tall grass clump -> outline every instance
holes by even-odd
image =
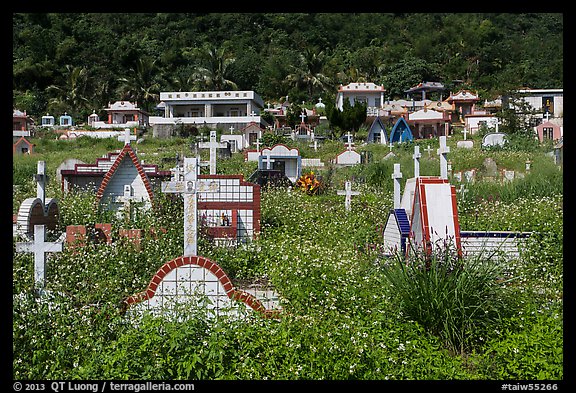
[[[442,339],[452,353],[463,354],[473,348],[476,340],[499,322],[500,316],[505,307],[503,271],[496,263],[485,258],[475,257],[468,259],[461,259],[450,246],[443,245],[428,253],[415,249],[407,259],[400,255],[393,257],[384,266],[382,272],[385,279],[390,286],[392,297],[399,307],[405,317],[418,323],[426,330]]]

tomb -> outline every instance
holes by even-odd
[[[294,184],[301,175],[301,157],[297,148],[290,148],[283,144],[278,144],[268,148],[262,148],[260,157],[258,155],[258,170],[261,171],[268,170],[278,171],[283,175],[293,184]]]
[[[361,163],[362,159],[361,154],[352,149],[352,145],[351,136],[349,132],[347,135],[348,141],[346,142],[347,148],[346,150],[338,154],[333,161],[334,164],[338,166],[352,166]]]
[[[389,142],[387,134],[385,125],[380,117],[376,117],[369,128],[368,133],[366,140],[367,143],[371,143],[388,144]]]
[[[410,127],[404,118],[405,117],[399,117],[392,129],[390,134],[389,143],[412,141],[414,138]]]
[[[25,138],[27,137],[22,136],[14,143],[13,144],[13,155],[24,154],[29,154],[29,155],[34,153],[34,146],[36,146]]]
[[[48,176],[45,172],[45,161],[38,161],[37,166],[37,173],[35,177],[37,185],[37,194],[35,198],[26,198],[19,207],[17,218],[17,233],[26,236],[30,236],[36,225],[43,225],[49,230],[55,230],[58,223],[59,215],[59,206],[56,198],[45,198],[45,189],[48,182]]]
[[[506,143],[506,134],[504,133],[499,132],[495,132],[493,133],[489,133],[484,136],[482,140],[482,147],[485,148],[496,147],[494,146],[501,147]]]

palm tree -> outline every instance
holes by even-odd
[[[304,52],[299,55],[299,66],[293,67],[292,71],[286,78],[288,83],[297,88],[305,88],[307,92],[309,100],[313,99],[315,93],[318,92],[321,94],[326,92],[331,88],[332,80],[323,73],[324,66],[326,62],[326,55],[324,51],[317,52],[314,48],[306,48]]]
[[[71,65],[66,65],[67,74],[65,76],[65,81],[64,86],[52,85],[48,86],[47,91],[53,96],[49,101],[53,109],[57,111],[65,111],[69,113],[78,113],[86,109],[89,101],[85,96],[84,93],[88,71],[86,67],[74,67]]]
[[[227,89],[236,90],[238,87],[234,81],[227,79],[230,70],[230,66],[235,62],[235,59],[228,50],[226,45],[218,48],[209,45],[204,45],[195,52],[201,62],[196,68],[192,75],[192,79],[197,86],[210,90],[218,91]]]
[[[121,83],[119,91],[123,99],[141,103],[145,110],[150,111],[159,99],[159,95],[160,85],[157,80],[157,74],[159,70],[157,64],[157,60],[145,57],[137,59],[134,67],[130,68],[130,76],[117,79]]]

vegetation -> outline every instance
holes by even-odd
[[[563,380],[563,174],[547,155],[547,148],[482,151],[479,138],[473,137],[475,148],[464,151],[455,147],[457,137],[448,140],[453,168],[460,170],[480,166],[488,155],[500,165],[524,172],[525,177],[505,184],[480,179],[465,185],[468,192],[458,195],[459,220],[462,230],[513,230],[534,232],[520,258],[497,265],[488,259],[470,260],[461,265],[449,250],[423,269],[423,259],[416,255],[409,261],[381,256],[382,231],[394,198],[391,177],[394,162],[400,162],[405,179],[410,177],[414,142],[394,147],[395,160],[383,160],[390,148],[374,144],[359,148],[373,152],[373,162],[348,168],[326,167],[302,178],[321,181],[322,193],[262,189],[261,237],[249,244],[233,248],[218,247],[201,237],[198,253],[219,263],[232,280],[267,278],[281,296],[283,311],[279,319],[265,319],[254,313],[244,319],[211,321],[188,310],[184,322],[149,316],[134,323],[119,311],[122,299],[143,290],[161,264],[181,255],[183,239],[182,206],[161,194],[156,197],[161,207],[128,223],[93,210],[93,195],[79,192],[63,195],[55,181],[49,182],[46,195],[60,200],[60,228],[48,236],[51,241],[69,225],[112,222],[113,227],[167,228],[166,235],[146,239],[139,250],[121,242],[88,246],[49,255],[47,275],[48,298],[33,298],[33,255],[25,253],[13,254],[13,379],[174,380],[178,379],[397,380]],[[39,154],[13,157],[14,207],[35,194],[34,174],[37,160],[46,160],[47,172],[52,174],[63,159],[72,156],[90,162],[122,143],[115,140],[94,140],[90,145],[77,141],[37,140]],[[173,165],[161,159],[174,156],[191,143],[185,139],[156,140],[147,138],[135,147],[148,161],[166,169]],[[326,162],[345,147],[341,142],[326,141],[316,153],[305,143],[287,141],[290,146]],[[245,162],[240,152],[218,163],[218,173],[252,173],[255,163]],[[439,175],[438,158],[423,151],[424,146],[438,142],[425,140],[422,145],[421,175]],[[360,194],[353,198],[351,211],[345,211],[343,197],[335,193],[351,178]],[[533,161],[530,173],[525,173],[525,159]]]
[[[559,13],[204,13],[14,13],[13,18],[13,106],[38,119],[47,112],[55,114],[67,112],[78,123],[84,123],[93,110],[103,119],[108,101],[131,100],[149,112],[154,113],[160,91],[178,91],[236,89],[257,91],[267,103],[283,100],[287,95],[292,103],[330,101],[339,85],[354,82],[371,82],[384,85],[387,99],[405,98],[404,91],[423,81],[441,81],[448,91],[461,87],[476,90],[483,101],[522,87],[543,88],[563,87],[563,15]]]

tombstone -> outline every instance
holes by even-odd
[[[345,190],[338,190],[337,193],[339,195],[345,195],[345,210],[350,212],[351,208],[351,197],[354,195],[358,195],[361,193],[357,191],[352,191],[352,188],[351,181],[346,181],[345,184]]]
[[[293,185],[301,175],[301,157],[297,148],[290,148],[282,144],[278,144],[268,148],[262,149],[261,154],[258,158],[258,170],[275,170],[280,171],[282,175],[289,179]]]
[[[131,135],[131,132],[129,128],[125,128],[124,133],[123,135],[118,136],[118,138],[116,138],[120,141],[123,141],[125,145],[130,144],[131,139],[132,140],[136,140],[137,138],[137,136],[135,135]]]
[[[465,140],[463,141],[457,141],[457,147],[460,148],[472,149],[474,144],[472,140]]]
[[[440,176],[443,180],[448,178],[448,170],[447,153],[451,152],[450,151],[450,149],[446,144],[446,136],[440,136],[439,138],[440,146],[437,152],[440,158]]]
[[[510,182],[514,180],[515,176],[515,171],[513,170],[502,169],[502,178],[504,182]]]
[[[217,192],[218,183],[212,182],[199,182],[197,176],[198,176],[199,158],[184,158],[184,181],[178,181],[162,182],[162,192],[167,193],[177,193],[184,194],[184,256],[192,256],[197,255],[197,192]]]
[[[17,233],[28,237],[33,233],[35,225],[45,225],[48,230],[55,230],[59,217],[59,207],[57,199],[53,198],[46,198],[45,193],[45,189],[48,182],[49,178],[45,171],[46,166],[44,161],[38,161],[37,166],[37,173],[34,178],[37,184],[37,194],[35,198],[26,198],[20,206],[17,217]]]
[[[415,190],[413,204],[411,223],[411,236],[416,249],[421,249],[428,253],[432,252],[437,247],[443,248],[448,243],[453,242],[455,249],[461,252],[460,236],[455,187],[450,184],[447,179],[435,177],[418,177],[415,182]]]
[[[414,146],[414,153],[412,157],[414,161],[414,177],[419,177],[420,173],[420,157],[421,159],[420,147],[418,146]]]
[[[497,146],[501,147],[505,145],[506,143],[506,134],[497,132],[496,133],[492,133],[486,134],[483,138],[482,143],[482,147],[484,148],[488,147],[488,148]]]
[[[484,159],[483,166],[484,177],[494,178],[498,175],[498,170],[496,162],[490,157],[488,157]]]
[[[32,252],[34,255],[34,277],[36,294],[41,296],[44,292],[46,275],[46,253],[61,252],[62,250],[62,242],[45,242],[45,233],[46,227],[43,225],[34,225],[34,242],[22,242],[16,243],[16,252]]]
[[[400,208],[401,200],[400,179],[402,178],[402,174],[400,171],[400,165],[401,164],[398,163],[394,164],[394,171],[392,175],[392,179],[394,180],[394,200],[393,204],[395,210]],[[414,176],[417,177],[419,176]]]
[[[428,154],[428,158],[431,158],[431,151],[433,150],[430,146],[429,144],[426,149],[424,150],[426,150]]]

